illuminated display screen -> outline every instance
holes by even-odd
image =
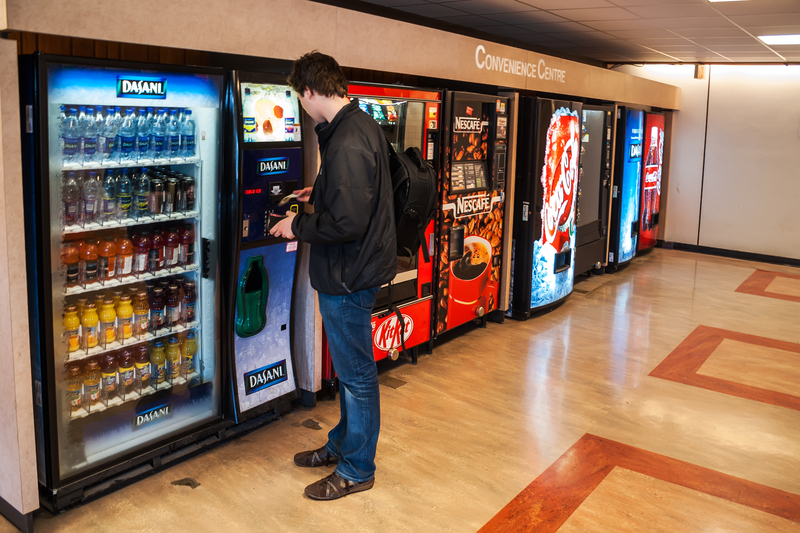
[[[301,140],[299,102],[296,92],[288,86],[250,83],[241,83],[242,115],[244,134],[244,142],[289,142]]]

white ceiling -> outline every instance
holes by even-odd
[[[439,21],[475,29],[505,38],[511,38],[529,44],[610,63],[675,62],[735,63],[800,62],[800,46],[768,46],[756,38],[760,35],[800,34],[800,0],[753,0],[711,3],[707,0],[364,0],[369,3]]]

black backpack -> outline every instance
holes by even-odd
[[[392,145],[388,142],[390,153],[390,169],[392,181],[398,254],[413,257],[421,246],[425,263],[430,261],[428,245],[425,241],[424,232],[434,214],[437,194],[437,179],[435,171],[424,158],[419,148],[415,147],[409,148],[403,153],[397,153]]]

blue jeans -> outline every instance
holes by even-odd
[[[373,355],[372,342],[371,316],[379,286],[342,296],[336,296],[318,293],[319,305],[334,368],[338,376],[340,387],[340,422],[329,432],[326,447],[329,453],[340,458],[336,471],[341,477],[352,482],[363,482],[374,478],[376,448],[380,427],[380,411],[379,388],[376,364]]]

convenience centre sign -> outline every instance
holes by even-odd
[[[544,59],[539,59],[538,63],[533,63],[492,55],[488,53],[483,45],[478,45],[475,51],[475,61],[478,68],[493,71],[516,75],[524,77],[556,82],[561,83],[566,83],[566,70],[557,69],[548,67]]]

